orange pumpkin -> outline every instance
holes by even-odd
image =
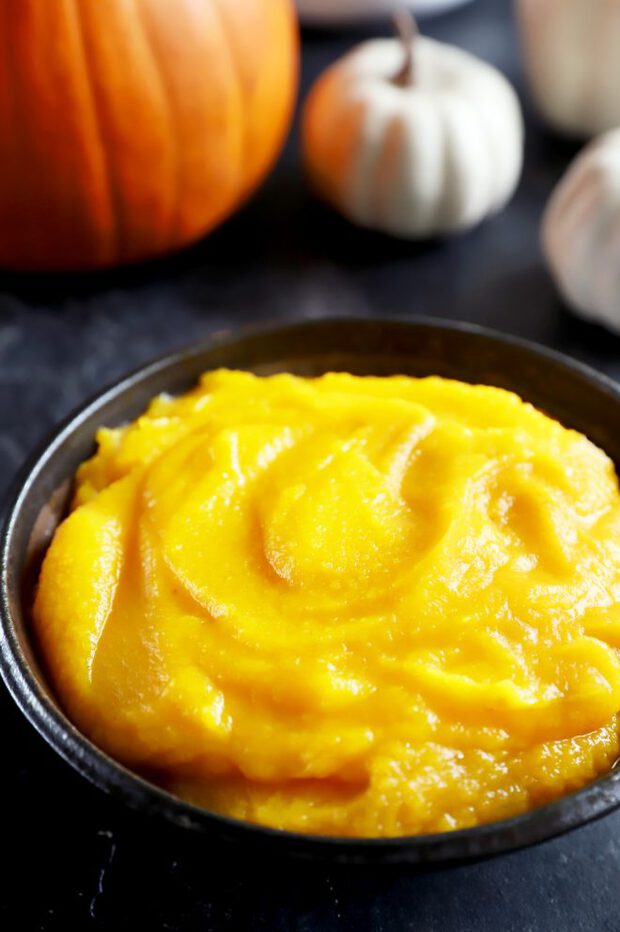
[[[0,33],[4,40],[0,64],[0,266],[44,269],[104,267],[153,257],[183,246],[205,234],[232,212],[265,175],[280,149],[289,124],[297,83],[298,40],[291,0],[1,0]]]

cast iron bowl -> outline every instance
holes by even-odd
[[[406,862],[417,865],[442,866],[492,856],[546,840],[605,815],[620,806],[620,770],[614,770],[583,789],[559,801],[511,819],[453,833],[389,839],[348,839],[308,836],[258,827],[196,808],[167,793],[113,761],[82,735],[64,714],[47,683],[31,637],[29,613],[38,567],[54,530],[65,513],[75,467],[93,452],[95,431],[102,425],[117,425],[137,416],[154,396],[162,392],[179,393],[191,387],[203,371],[222,366],[252,370],[262,374],[285,371],[308,375],[339,369],[359,374],[433,374],[508,388],[567,425],[585,433],[620,465],[620,389],[606,378],[577,363],[523,341],[460,323],[439,323],[421,318],[411,322],[334,319],[220,335],[207,343],[159,360],[122,380],[70,417],[24,468],[8,504],[1,540],[0,657],[1,673],[18,706],[47,742],[72,766],[99,787],[137,809],[203,835],[270,849],[270,853],[291,854],[334,861],[371,863]]]

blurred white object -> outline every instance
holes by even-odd
[[[365,42],[326,71],[312,88],[303,114],[303,141],[305,165],[314,187],[321,196],[357,224],[405,238],[419,239],[466,230],[500,209],[510,200],[520,177],[523,158],[523,121],[517,97],[509,82],[493,67],[458,48],[417,36],[412,41],[383,39]]]
[[[544,216],[542,233],[543,247],[557,285],[568,305],[580,315],[604,324],[613,331],[620,332],[620,130],[615,130],[593,141],[575,160],[553,194]]]
[[[309,24],[343,23],[372,18],[379,16],[387,17],[393,14],[398,7],[408,7],[417,15],[424,15],[442,12],[451,8],[463,5],[473,0],[408,0],[404,3],[397,0],[297,0],[297,5],[302,22]]]
[[[533,96],[542,115],[558,130],[576,136],[592,136],[620,125],[620,0],[516,0],[526,71]]]

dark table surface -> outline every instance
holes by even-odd
[[[620,378],[620,340],[571,318],[563,309],[543,267],[538,246],[538,224],[546,197],[576,148],[547,134],[531,112],[521,81],[514,30],[508,0],[478,0],[471,6],[426,23],[427,32],[462,45],[501,66],[523,95],[528,123],[526,168],[517,197],[502,215],[471,234],[447,244],[411,246],[355,230],[312,201],[301,178],[295,130],[276,171],[252,203],[220,231],[184,255],[147,267],[84,279],[0,275],[0,480],[4,490],[23,459],[56,421],[104,384],[159,353],[251,321],[321,317],[425,314],[476,321],[554,346]],[[471,867],[415,876],[409,869],[331,869],[303,864],[271,864],[205,846],[142,821],[87,785],[53,755],[20,716],[0,686],[0,723],[4,749],[0,772],[3,865],[0,875],[0,925],[9,932],[37,930],[218,930],[222,929],[313,930],[484,932],[562,932],[620,930],[620,814],[538,848]],[[303,86],[361,35],[317,33],[305,35]]]

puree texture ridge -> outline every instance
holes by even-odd
[[[192,802],[238,818],[302,832],[369,837],[426,833],[461,828],[515,815],[579,788],[610,768],[619,755],[620,661],[620,496],[610,459],[580,433],[566,429],[507,391],[437,378],[359,377],[337,372],[314,379],[221,370],[205,374],[196,389],[178,398],[159,396],[133,424],[98,432],[98,452],[78,470],[73,511],[58,529],[44,561],[34,609],[36,630],[58,697],[79,728],[108,753]]]

